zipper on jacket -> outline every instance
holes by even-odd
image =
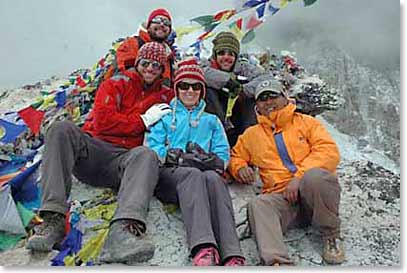
[[[188,136],[187,141],[189,141],[191,136],[191,119],[192,111],[188,110],[187,109],[188,113],[188,122],[189,120],[188,125],[188,129],[189,127],[188,132]]]

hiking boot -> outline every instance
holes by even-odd
[[[113,222],[110,227],[109,231],[100,256],[100,262],[107,263],[121,263],[130,264],[146,262],[153,257],[155,248],[151,241],[147,237],[144,225],[135,220],[127,219],[121,219]]]
[[[341,264],[345,259],[345,255],[342,240],[338,238],[328,238],[324,240],[324,248],[322,256],[323,260],[328,264]]]
[[[26,246],[27,249],[31,249],[33,251],[38,251],[47,252],[52,250],[56,244],[62,243],[65,235],[65,216],[62,214],[54,212],[43,212],[42,215],[43,223],[34,227],[34,234],[30,237]]]
[[[245,258],[237,256],[234,256],[227,260],[224,264],[224,266],[244,266],[245,264]]]
[[[214,266],[219,264],[220,262],[220,257],[218,251],[213,247],[207,247],[199,250],[197,254],[194,257],[192,263],[193,266]]]

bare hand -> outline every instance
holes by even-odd
[[[239,169],[238,174],[239,177],[238,177],[241,182],[249,184],[254,183],[255,179],[255,173],[253,169],[249,166],[245,166],[247,167],[241,167],[243,168]]]
[[[295,177],[291,179],[291,180],[287,185],[283,193],[283,196],[287,199],[290,204],[294,204],[297,202],[298,198],[298,196],[300,181],[298,178]]]

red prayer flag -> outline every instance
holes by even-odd
[[[214,20],[216,21],[220,21],[228,19],[236,13],[236,10],[232,9],[231,10],[227,10],[221,11],[214,15]]]
[[[78,75],[76,79],[76,84],[80,87],[82,88],[86,86],[86,84],[80,75]]]
[[[243,19],[241,18],[237,20],[236,23],[236,24],[240,31],[241,29],[242,31],[242,23]]]
[[[101,60],[97,63],[101,66],[99,67],[104,67],[105,65],[105,59],[104,58],[100,59]]]
[[[40,128],[43,118],[45,114],[44,111],[37,110],[35,109],[31,106],[28,107],[23,109],[19,111],[18,110],[18,115],[22,118],[25,123],[30,129],[34,134],[38,134],[40,130]]]
[[[246,30],[249,30],[253,29],[262,23],[263,23],[263,21],[258,19],[256,15],[252,15],[254,16],[251,16],[246,24]]]

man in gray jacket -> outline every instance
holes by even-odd
[[[227,133],[229,143],[232,147],[236,143],[237,137],[248,127],[256,123],[256,116],[254,110],[254,93],[255,85],[239,80],[239,76],[244,76],[248,81],[266,72],[258,67],[252,65],[242,59],[238,59],[240,51],[240,43],[234,34],[230,32],[221,32],[213,39],[213,50],[212,55],[209,60],[202,61],[201,65],[205,74],[207,81],[207,95],[205,99],[207,106],[205,111],[217,115],[222,122]]]

